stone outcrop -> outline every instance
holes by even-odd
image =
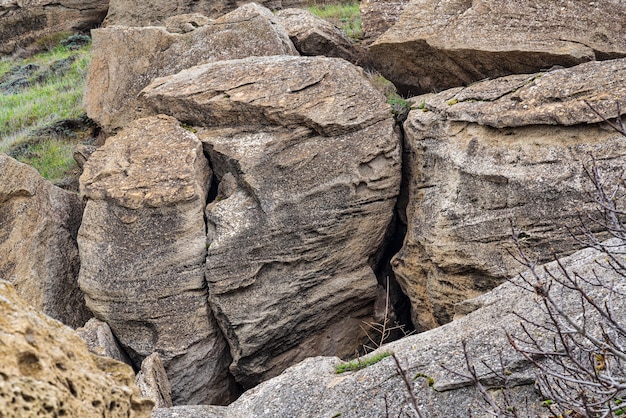
[[[626,56],[626,4],[618,0],[602,2],[584,2],[573,0],[539,3],[533,0],[508,1],[502,0],[457,1],[413,0],[407,5],[398,22],[374,42],[369,48],[370,60],[385,77],[394,82],[401,91],[419,94],[465,85],[479,80],[514,74],[531,73],[557,65],[567,67],[596,59],[601,60]]]
[[[518,313],[528,320],[540,324],[548,319],[533,290],[520,287],[524,283],[517,278],[472,301],[475,310],[463,317],[441,327],[385,345],[376,352],[394,352],[413,383],[413,391],[422,415],[428,417],[470,417],[469,408],[473,410],[472,416],[483,416],[485,404],[470,378],[454,374],[441,366],[468,375],[462,344],[467,341],[468,352],[482,383],[496,401],[501,401],[503,380],[493,375],[486,367],[498,368],[497,359],[501,357],[510,387],[508,393],[514,406],[530,416],[548,417],[552,413],[541,405],[542,400],[534,388],[536,378],[532,367],[508,342],[506,333],[522,335]],[[195,415],[184,415],[185,408],[155,410],[153,417],[166,418],[189,416],[208,418],[237,418],[298,416],[317,417],[330,417],[334,416],[364,418],[401,415],[410,414],[409,395],[397,371],[394,360],[388,357],[359,371],[337,374],[335,367],[342,362],[334,357],[317,357],[308,359],[289,369],[279,376],[261,384],[242,395],[239,399],[227,407],[199,409]],[[603,281],[613,281],[614,271],[606,266],[606,255],[594,250],[587,249],[560,260],[567,271]],[[575,317],[581,313],[580,295],[555,284],[551,291],[558,297],[565,312]],[[618,324],[626,320],[626,298],[615,298],[613,308]],[[598,301],[606,300],[607,293],[586,285],[586,290]],[[615,244],[614,253],[623,258],[626,251],[623,241],[613,240],[610,244]],[[595,336],[602,335],[598,324],[588,320],[586,331]],[[562,277],[554,261],[546,265],[550,272]],[[551,334],[543,332],[538,334],[544,343],[551,341]],[[626,291],[626,284],[622,280],[615,289],[618,293]]]
[[[103,25],[108,26],[116,25],[137,27],[146,26],[158,26],[163,25],[166,19],[178,15],[196,13],[204,15],[210,18],[217,18],[249,2],[246,1],[208,0],[180,0],[174,3],[167,0],[162,0],[147,2],[139,0],[111,0],[108,14]],[[261,0],[256,2],[261,5],[273,10],[291,7],[305,6],[314,3],[310,0]]]
[[[85,305],[77,280],[80,263],[76,241],[76,237],[82,214],[82,204],[77,196],[54,186],[40,176],[34,168],[13,159],[4,154],[0,155],[0,278],[7,280],[15,286],[20,296],[37,309],[72,327],[82,326],[91,316]]]
[[[131,27],[109,27],[93,31],[93,56],[87,77],[84,104],[89,117],[93,119],[107,132],[115,132],[131,121],[144,115],[141,108],[137,108],[136,95],[155,78],[174,74],[195,65],[222,60],[243,58],[253,55],[298,55],[287,34],[270,11],[256,4],[248,4],[204,26],[185,34],[169,33],[162,27],[135,28]]]
[[[65,32],[74,33],[78,32],[85,33],[101,24],[106,16],[108,8],[108,0],[1,0],[0,5],[0,55],[10,54],[21,48],[25,48],[40,39],[53,34]]]
[[[608,118],[616,117],[615,97],[623,95],[626,59],[583,64],[574,68],[521,76],[517,75],[414,98],[416,105],[422,108],[411,111],[405,124],[409,198],[407,213],[408,230],[404,245],[391,264],[397,278],[412,302],[413,322],[419,330],[428,329],[452,320],[454,303],[476,296],[494,287],[522,268],[506,251],[512,244],[510,219],[538,262],[549,261],[554,251],[559,255],[571,253],[581,246],[567,231],[567,227],[579,226],[578,217],[591,213],[594,207],[587,192],[593,188],[586,176],[583,165],[591,163],[589,153],[595,155],[606,178],[614,178],[623,170],[626,144],[623,137],[605,126],[600,118],[584,103],[584,99]]]
[[[360,4],[360,11],[362,19],[362,28],[365,42],[370,43],[374,41],[396,23],[410,0],[362,0]]]
[[[90,352],[97,355],[114,359],[125,363],[131,366],[133,365],[130,359],[113,334],[108,324],[95,318],[91,318],[83,327],[76,329],[77,334],[85,341]]]
[[[130,367],[117,361],[90,354],[81,338],[71,329],[40,313],[26,304],[8,282],[0,280],[0,416],[7,418],[48,417],[90,417],[94,416],[144,418],[150,417],[153,405],[151,401],[140,398],[138,389],[134,384],[134,373]]]
[[[351,355],[364,337],[358,325],[372,314],[377,282],[369,261],[382,243],[399,189],[400,177],[400,145],[390,110],[383,97],[367,80],[360,69],[341,59],[282,56],[217,62],[191,68],[173,76],[157,79],[142,91],[141,104],[153,112],[165,112],[196,127],[220,182],[215,199],[207,206],[208,234],[207,276],[210,304],[230,344],[233,360],[231,370],[243,387],[250,387],[308,356],[324,353]]]
[[[137,120],[95,152],[86,163],[80,181],[81,194],[87,201],[78,239],[82,264],[79,281],[89,307],[99,319],[107,322],[136,365],[153,352],[160,353],[172,387],[172,398],[175,403],[224,403],[231,399],[231,380],[228,376],[228,347],[208,307],[204,267],[206,253],[204,211],[211,173],[200,142],[193,133],[182,128],[178,121],[165,115]]]
[[[279,21],[284,27],[299,53],[306,56],[322,56],[342,58],[357,65],[362,64],[366,54],[364,50],[356,45],[339,29],[329,22],[314,15],[307,10],[290,8],[279,11],[276,14]]]

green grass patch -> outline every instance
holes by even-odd
[[[56,131],[52,129],[63,121],[84,119],[84,111],[82,100],[86,73],[91,59],[89,39],[76,35],[68,37],[59,37],[42,41],[47,50],[29,58],[21,59],[1,59],[0,64],[0,152],[5,152],[12,156],[37,168],[44,177],[50,180],[60,179],[64,176],[63,171],[71,171],[74,167],[72,152],[73,147],[81,136],[69,131]]]
[[[393,354],[390,352],[384,352],[368,357],[364,359],[360,358],[347,362],[341,363],[335,367],[335,373],[339,374],[350,371],[357,371],[377,363],[386,358],[391,356]]]
[[[347,36],[355,40],[360,40],[363,38],[362,23],[359,6],[359,2],[356,3],[332,4],[308,7],[308,10],[315,15],[330,22],[345,32]]]

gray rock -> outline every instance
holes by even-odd
[[[141,368],[136,377],[135,381],[142,397],[152,400],[155,404],[155,408],[165,408],[172,407],[171,390],[171,386],[159,354],[155,352],[142,361]]]
[[[414,98],[414,103],[423,109],[413,109],[405,123],[408,179],[407,235],[403,247],[391,263],[398,280],[411,300],[414,325],[421,330],[432,328],[453,319],[455,303],[478,295],[494,287],[519,270],[519,266],[507,252],[512,247],[510,219],[531,249],[534,259],[541,263],[552,259],[552,254],[567,255],[580,248],[580,244],[566,232],[568,227],[578,226],[580,214],[584,217],[595,209],[587,192],[592,189],[582,165],[590,163],[589,152],[598,158],[600,167],[607,179],[615,178],[623,168],[626,143],[619,134],[607,128],[583,102],[585,98],[609,118],[616,115],[613,91],[620,93],[626,60],[616,60],[582,65],[543,74],[517,75]]]
[[[82,264],[79,280],[89,306],[98,318],[107,322],[136,365],[153,352],[160,354],[172,386],[173,403],[225,403],[233,396],[231,379],[228,375],[228,347],[208,307],[204,269],[206,232],[203,212],[211,173],[200,142],[191,131],[183,129],[175,119],[163,115],[138,120],[97,150],[86,163],[81,180],[81,194],[87,201],[85,212],[78,239]]]
[[[489,78],[495,78],[511,74],[531,73],[557,65],[568,67],[588,61],[626,57],[626,27],[622,23],[626,17],[626,4],[618,0],[609,0],[601,2],[585,2],[574,0],[538,3],[534,0],[480,0],[476,1],[444,0],[412,0],[406,7],[397,23],[375,41],[369,48],[371,63],[387,78],[392,81],[403,91],[418,94],[442,90]]]
[[[132,362],[113,334],[108,324],[95,318],[91,318],[84,326],[76,330],[79,336],[85,341],[90,352],[97,355],[112,358],[132,366]]]
[[[405,8],[408,4],[410,0],[362,0],[360,3],[360,11],[362,19],[362,28],[365,40],[368,44],[373,42],[397,22]]]
[[[77,281],[80,264],[76,238],[82,215],[82,205],[79,197],[54,186],[43,178],[34,168],[13,159],[4,154],[0,155],[0,277],[12,283],[16,288],[20,296],[37,309],[72,327],[82,326],[92,315],[86,308],[83,295],[79,288]]]
[[[248,4],[206,25],[184,34],[170,33],[163,27],[119,27],[113,26],[93,31],[92,61],[87,76],[84,102],[87,114],[109,133],[119,130],[131,121],[146,115],[137,104],[136,95],[155,78],[174,74],[184,69],[199,64],[223,60],[242,58],[255,55],[298,55],[287,34],[270,11],[256,4]]]
[[[343,356],[352,354],[363,339],[360,322],[372,316],[377,283],[369,260],[381,245],[391,217],[400,182],[400,145],[390,110],[383,97],[367,80],[360,69],[343,60],[319,57],[264,57],[219,62],[191,68],[173,76],[156,80],[142,92],[142,103],[154,112],[167,112],[196,126],[220,183],[217,198],[207,206],[208,236],[207,278],[210,304],[230,344],[233,357],[231,370],[243,387],[250,387],[279,373],[288,366],[308,356],[330,353]]]
[[[158,408],[152,411],[152,418],[221,418],[225,412],[225,407],[202,405],[200,406],[177,406],[169,408]]]

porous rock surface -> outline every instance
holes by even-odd
[[[279,373],[288,366],[308,356],[329,353],[344,356],[354,352],[363,336],[358,324],[372,314],[377,281],[368,261],[381,245],[391,217],[400,182],[400,144],[388,105],[357,67],[341,59],[282,56],[226,61],[197,66],[173,76],[157,79],[142,91],[142,103],[154,112],[166,112],[196,127],[220,182],[216,199],[207,206],[208,236],[207,276],[210,303],[231,347],[233,358],[231,370],[239,382],[247,388]]]
[[[439,417],[491,416],[484,412],[485,404],[470,378],[457,375],[441,367],[468,375],[461,341],[467,341],[468,352],[482,384],[501,407],[503,379],[495,376],[486,367],[493,367],[499,371],[498,357],[502,359],[510,387],[507,391],[514,406],[531,416],[548,417],[551,413],[541,405],[542,399],[534,388],[535,378],[533,366],[509,345],[506,333],[522,336],[519,313],[529,321],[540,324],[548,319],[534,291],[516,278],[469,302],[473,307],[467,315],[444,326],[385,345],[376,352],[394,352],[413,385],[413,392],[423,417]],[[361,418],[407,415],[412,416],[408,391],[398,373],[393,358],[388,357],[359,371],[337,374],[335,367],[342,362],[336,357],[314,357],[288,369],[279,376],[263,383],[245,393],[236,401],[227,407],[213,407],[195,411],[197,415],[185,415],[185,408],[155,410],[152,417],[167,418],[190,416],[206,418],[299,417],[330,417],[335,416]],[[613,280],[615,273],[606,263],[606,255],[595,250],[586,249],[560,260],[569,273],[606,281]],[[553,295],[558,297],[564,312],[574,317],[580,314],[580,295],[555,284],[552,289]],[[623,241],[613,240],[604,244],[621,260],[625,260],[626,248]],[[616,298],[613,311],[618,322],[625,320],[626,298]],[[607,291],[585,286],[586,291],[599,301],[607,300]],[[589,321],[586,330],[592,335],[598,336],[602,333],[597,323]],[[558,277],[562,277],[556,262],[551,262],[545,266]],[[545,332],[536,334],[541,343],[549,343],[551,336]],[[622,293],[626,287],[622,281],[615,290]]]
[[[139,0],[112,0],[104,23],[105,27],[115,25],[136,27],[145,26],[160,26],[169,18],[178,15],[196,13],[204,15],[210,18],[217,18],[239,7],[248,3],[248,1],[206,0],[179,0],[175,2],[164,0],[159,0],[147,2]],[[260,0],[255,3],[273,10],[291,7],[305,6],[313,2],[309,0]]]
[[[4,154],[0,154],[0,255],[0,277],[12,283],[23,298],[35,308],[72,327],[82,326],[91,316],[84,303],[83,295],[78,286],[77,278],[80,265],[76,237],[82,215],[82,206],[79,197],[54,186],[43,178],[34,168],[13,159]]]
[[[375,41],[369,48],[371,62],[385,77],[394,82],[400,90],[414,94],[426,93],[464,85],[487,78],[494,78],[512,74],[531,73],[557,65],[568,67],[588,61],[622,57],[626,55],[626,4],[619,0],[609,0],[601,2],[586,2],[575,0],[565,0],[540,3],[534,0],[484,0],[472,1],[450,0],[412,0],[406,7],[397,23]]]
[[[206,229],[203,215],[211,173],[199,140],[171,117],[156,116],[137,120],[95,152],[86,163],[80,181],[81,194],[87,201],[78,239],[82,264],[79,281],[89,307],[99,319],[107,322],[136,365],[153,352],[160,353],[172,387],[173,403],[225,403],[231,398],[231,380],[228,376],[228,347],[208,307],[204,270]]]
[[[21,48],[25,48],[37,40],[56,33],[66,32],[73,33],[79,32],[85,33],[101,24],[106,16],[109,0],[0,0],[0,55],[10,54]]]
[[[342,58],[357,65],[362,64],[362,61],[365,57],[365,51],[356,45],[339,29],[329,22],[314,15],[307,10],[292,8],[276,11],[276,16],[278,20],[284,27],[299,53],[306,56],[321,56]]]
[[[174,74],[186,68],[199,64],[223,60],[265,55],[294,55],[298,54],[284,29],[269,10],[255,4],[248,4],[188,33],[170,33],[163,27],[129,27],[113,26],[93,31],[92,61],[87,76],[84,103],[88,116],[93,119],[107,132],[117,131],[131,121],[145,115],[137,106],[136,95],[155,78]]]
[[[0,279],[0,416],[7,418],[50,417],[113,417],[148,418],[154,405],[151,401],[141,398],[134,382],[134,372],[129,366],[114,360],[90,354],[81,338],[71,329],[45,315],[38,312],[21,299],[12,285],[6,281]]]
[[[588,193],[593,188],[585,173],[584,165],[590,165],[592,153],[607,179],[615,178],[624,166],[626,143],[621,135],[605,126],[602,121],[582,100],[586,100],[608,119],[616,116],[615,96],[624,91],[623,80],[626,68],[626,59],[582,64],[572,68],[528,75],[516,75],[415,98],[414,102],[423,109],[413,109],[405,123],[408,184],[407,233],[403,247],[391,262],[397,279],[411,300],[413,321],[419,330],[431,328],[452,320],[454,303],[476,296],[496,286],[522,267],[508,253],[512,246],[511,221],[532,252],[533,259],[539,262],[549,261],[554,253],[561,255],[572,253],[581,245],[567,232],[567,228],[579,225],[578,218],[591,213],[594,208]],[[600,228],[591,222],[589,228]]]

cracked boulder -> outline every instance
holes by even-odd
[[[454,314],[454,304],[482,293],[496,286],[522,268],[507,251],[512,248],[511,221],[534,262],[548,262],[553,256],[570,254],[581,246],[567,231],[579,224],[579,216],[586,218],[595,208],[588,193],[593,187],[585,173],[593,155],[610,185],[623,170],[626,142],[620,134],[607,127],[583,100],[607,118],[617,117],[615,96],[623,97],[626,59],[581,64],[573,68],[526,75],[516,75],[413,98],[420,108],[411,111],[405,125],[409,191],[407,213],[408,229],[403,247],[391,262],[397,279],[411,300],[413,321],[419,330],[429,329],[450,321]],[[590,222],[588,227],[598,229],[599,225]]]
[[[79,288],[77,281],[80,263],[76,238],[82,215],[82,205],[78,196],[60,189],[44,179],[34,168],[13,159],[4,154],[0,155],[0,277],[12,283],[21,297],[37,309],[74,328],[82,326],[92,315],[86,308],[83,295]]]
[[[120,362],[91,354],[82,340],[73,330],[34,309],[21,299],[10,283],[0,279],[0,334],[2,338],[0,345],[0,416],[7,418],[52,417],[70,416],[75,417],[148,418],[154,405],[152,401],[141,398],[138,388],[134,383],[134,374],[132,368]]]
[[[405,8],[397,23],[375,41],[369,48],[371,62],[383,75],[406,93],[419,94],[465,85],[480,80],[515,74],[531,73],[556,66],[568,67],[589,61],[625,57],[626,51],[626,4],[619,0],[588,2],[573,0],[538,2],[534,0],[474,0],[412,0]]]
[[[97,27],[103,22],[108,10],[108,0],[2,0],[0,4],[0,55],[6,55],[11,54],[38,41],[59,33],[74,33],[79,32],[88,33],[90,29]]]
[[[220,183],[217,189],[217,196],[207,207],[209,249],[206,264],[210,304],[230,344],[233,358],[230,370],[244,387],[250,387],[279,373],[287,367],[306,357],[322,354],[349,356],[360,347],[364,337],[359,325],[372,315],[377,283],[370,261],[383,242],[400,186],[400,141],[394,130],[394,120],[384,97],[369,83],[361,70],[342,59],[282,56],[226,61],[195,67],[173,76],[157,79],[142,92],[142,103],[154,112],[168,112],[179,119],[196,126]]]
[[[129,355],[137,368],[148,355],[156,352],[160,355],[172,388],[172,396],[174,404],[225,403],[231,399],[232,382],[228,375],[229,356],[228,347],[208,306],[204,264],[206,252],[204,210],[211,173],[200,142],[193,133],[182,128],[175,119],[164,115],[137,120],[95,152],[86,163],[80,181],[81,194],[87,203],[78,239],[82,264],[79,279],[88,306],[99,319],[106,322]]]
[[[266,55],[298,55],[286,32],[269,10],[251,3],[194,30],[184,34],[168,32],[164,27],[129,27],[113,26],[93,31],[92,61],[87,76],[84,102],[87,114],[107,132],[117,131],[133,120],[146,115],[137,105],[136,95],[155,78],[174,74],[195,65],[216,61]],[[171,28],[178,33],[180,29]]]

